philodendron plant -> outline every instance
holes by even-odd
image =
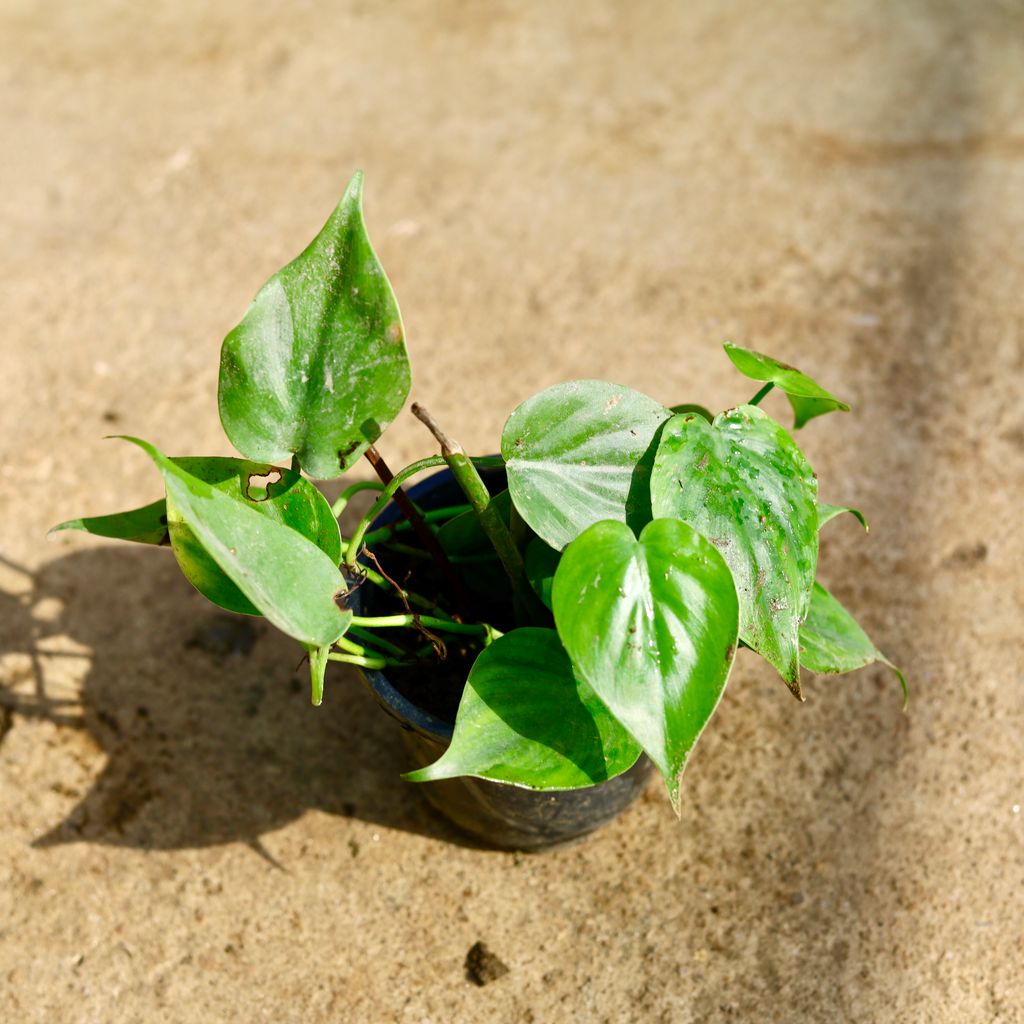
[[[728,343],[724,349],[740,373],[764,384],[750,400],[715,416],[700,405],[667,405],[624,386],[581,379],[543,390],[512,411],[501,436],[501,456],[469,457],[423,408],[412,407],[441,444],[441,452],[391,474],[376,445],[409,396],[411,377],[399,308],[363,224],[359,173],[324,228],[303,253],[268,280],[222,346],[218,407],[225,433],[244,458],[169,457],[144,440],[125,438],[149,455],[163,477],[165,497],[133,512],[68,521],[57,528],[170,547],[187,579],[213,603],[236,613],[262,616],[306,648],[315,705],[321,702],[327,663],[335,661],[383,671],[416,665],[425,677],[454,636],[477,653],[461,695],[451,744],[438,761],[406,776],[418,782],[467,775],[543,790],[576,789],[625,773],[644,751],[661,771],[677,811],[682,769],[721,697],[739,646],[749,647],[768,661],[800,700],[800,669],[839,674],[885,659],[846,610],[816,580],[819,529],[842,512],[861,513],[819,501],[817,478],[789,431],[758,407],[772,387],[787,394],[798,428],[814,417],[848,407],[806,375],[770,357]],[[446,465],[466,496],[461,505],[423,511],[400,488],[415,474]],[[380,479],[351,483],[332,506],[311,481],[339,478],[365,455]],[[397,613],[358,615],[349,606],[353,588],[378,587],[396,602]],[[353,495],[366,488],[380,493],[347,538],[337,522]],[[505,470],[508,489],[490,495],[478,471],[487,466]],[[394,499],[404,517],[383,528],[373,523]],[[502,632],[480,615],[484,608],[506,607]],[[399,583],[387,568],[392,558],[414,567]],[[417,565],[428,585],[417,589]]]

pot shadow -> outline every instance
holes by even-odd
[[[0,592],[0,655],[21,654],[8,662],[24,668],[0,677],[0,743],[21,719],[44,719],[61,728],[83,731],[108,758],[105,766],[68,816],[33,844],[39,848],[80,841],[146,849],[196,848],[240,840],[270,859],[259,839],[312,809],[472,847],[480,846],[433,812],[416,788],[398,777],[409,767],[398,728],[376,705],[354,672],[332,664],[322,707],[311,707],[307,669],[298,646],[262,621],[215,610],[180,577],[170,552],[125,545],[88,548],[60,557],[31,574],[3,558],[5,569],[25,576],[31,588]]]

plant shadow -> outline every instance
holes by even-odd
[[[4,559],[5,568],[23,575],[30,588],[0,592],[0,654],[20,654],[26,671],[0,679],[0,739],[22,719],[45,719],[64,729],[83,730],[108,758],[106,764],[67,817],[34,843],[38,847],[84,842],[148,849],[180,849],[243,841],[267,857],[259,839],[312,809],[468,846],[479,847],[433,811],[415,787],[398,777],[410,767],[397,726],[378,708],[354,672],[332,664],[322,707],[312,708],[303,651],[262,621],[215,610],[181,578],[170,552],[126,545],[95,547],[61,556],[32,574]],[[68,657],[78,685],[52,687],[46,678],[67,676]]]

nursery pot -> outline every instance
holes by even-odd
[[[614,819],[636,800],[646,786],[652,769],[650,761],[643,755],[631,769],[617,777],[584,789],[543,792],[471,777],[465,777],[414,784],[437,810],[466,833],[494,846],[507,849],[538,850],[580,838]],[[377,702],[402,728],[404,741],[413,762],[410,771],[436,761],[452,741],[453,725],[417,706],[394,687],[383,671],[361,670],[361,675]],[[408,490],[410,497],[423,509],[439,508],[465,501],[449,470],[442,470]],[[367,586],[353,592],[350,605],[357,614],[372,614],[377,593]],[[492,495],[506,485],[504,469],[480,471]],[[395,522],[402,514],[392,503],[374,522],[373,529]]]

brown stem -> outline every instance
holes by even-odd
[[[399,487],[393,495],[393,499],[408,522],[419,538],[424,548],[432,557],[450,586],[458,608],[462,618],[472,619],[472,602],[464,582],[450,561],[434,535],[403,489]],[[393,474],[374,445],[370,446],[364,454],[383,484],[388,485],[393,478]]]

